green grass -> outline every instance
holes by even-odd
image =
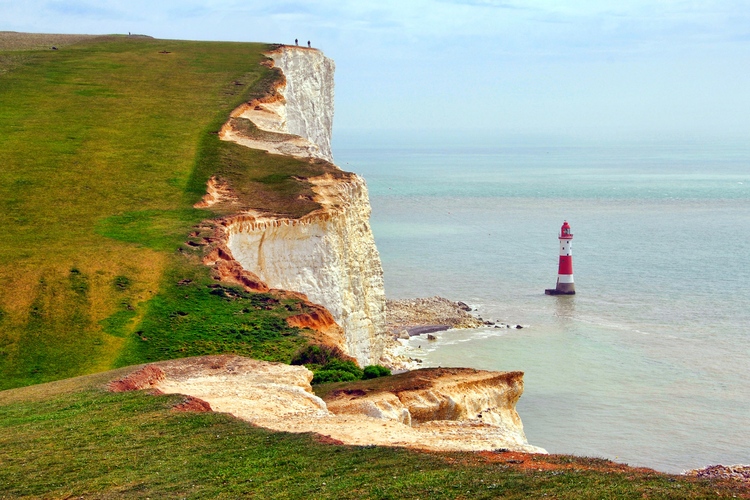
[[[239,287],[216,283],[211,277],[206,267],[192,263],[186,258],[184,265],[167,269],[159,293],[144,306],[146,311],[134,335],[130,336],[115,365],[124,366],[145,362],[208,354],[233,353],[263,360],[290,363],[294,352],[307,344],[299,329],[288,325],[283,318],[306,311],[306,307],[299,299],[279,299],[268,293],[246,293]],[[116,329],[122,329],[117,322],[129,322],[128,307],[124,306],[119,319],[112,321]]]
[[[210,162],[211,165],[220,165],[219,169],[214,167],[214,175],[221,180],[227,182],[232,188],[242,206],[278,214],[289,217],[300,217],[318,208],[318,204],[310,200],[313,195],[310,182],[299,180],[328,173],[338,176],[343,174],[325,161],[301,162],[295,158],[276,155],[270,155],[262,151],[250,149],[230,142],[216,142],[217,151],[206,151],[207,154],[216,155]],[[194,183],[203,186],[201,190],[195,189],[202,195],[205,191],[205,181]],[[220,211],[225,213],[236,211],[236,207],[231,207]]]
[[[128,212],[112,216],[99,220],[95,228],[96,232],[103,236],[157,250],[170,251],[180,246],[187,238],[186,229],[203,221],[207,215],[205,210],[189,208],[174,210],[144,210]]]
[[[238,192],[242,208],[264,209],[296,217],[319,207],[309,199],[310,184],[301,179],[331,170],[330,164],[305,162],[272,155],[220,141],[216,134],[237,104],[266,94],[279,76],[276,71],[260,64],[266,44],[171,41],[119,36],[66,39],[55,52],[46,47],[57,36],[11,35],[0,37],[0,224],[4,231],[0,251],[0,390],[109,369],[126,359],[134,362],[186,353],[229,351],[257,354],[273,342],[234,342],[221,332],[246,328],[278,329],[278,350],[268,356],[286,360],[301,341],[268,317],[282,318],[288,313],[281,303],[274,311],[249,313],[241,318],[222,299],[203,290],[190,290],[190,303],[180,304],[172,276],[202,272],[201,282],[207,287],[210,280],[198,260],[179,251],[201,221],[228,212],[217,206],[217,212],[192,208],[204,193],[209,176],[217,176]],[[196,335],[197,322],[183,328],[166,327],[175,312],[189,307],[199,311],[216,310],[215,314],[201,316],[217,325],[205,327],[219,336],[213,341]],[[156,341],[169,331],[176,347],[168,349]],[[152,348],[135,347],[145,335]]]
[[[172,412],[171,407],[182,400],[182,396],[152,396],[145,392],[109,394],[98,387],[116,375],[100,374],[0,393],[0,498],[251,498],[422,499],[542,498],[715,498],[747,495],[748,491],[726,482],[712,482],[619,467],[605,460],[558,456],[525,456],[528,467],[521,468],[502,458],[492,461],[471,453],[431,454],[394,448],[323,445],[312,436],[270,432],[235,419],[225,414]]]

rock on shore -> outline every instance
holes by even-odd
[[[750,484],[750,465],[733,465],[729,466],[719,465],[713,465],[700,469],[691,470],[684,473],[686,474],[684,475],[702,478],[709,478],[714,479],[718,478],[725,479],[730,479]]]
[[[463,302],[456,302],[440,297],[436,297],[395,300],[387,300],[386,306],[387,314],[387,329],[392,335],[397,336],[405,330],[412,335],[454,328],[478,328],[484,326],[484,322],[468,312],[472,309]]]

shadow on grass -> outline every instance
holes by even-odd
[[[151,210],[133,211],[104,218],[97,223],[95,230],[97,234],[120,241],[137,244],[156,250],[173,251],[185,241],[191,227],[209,218],[212,214],[204,210],[196,209],[176,209],[174,210]]]

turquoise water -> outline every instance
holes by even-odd
[[[518,405],[529,441],[552,452],[597,456],[673,472],[714,463],[750,463],[750,147],[744,145],[652,143],[577,145],[510,144],[471,148],[456,146],[367,147],[366,139],[351,138],[336,143],[336,163],[366,177],[373,207],[371,223],[384,266],[386,293],[391,298],[439,295],[475,304],[483,318],[529,325],[520,331],[491,329],[444,332],[435,343],[419,337],[410,342],[411,352],[430,366],[460,366],[525,372],[525,392]],[[573,297],[546,297],[542,291],[555,285],[558,254],[557,232],[566,218],[574,232],[573,255],[577,294]]]

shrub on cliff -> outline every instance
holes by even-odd
[[[369,365],[364,368],[363,373],[363,379],[367,380],[368,379],[378,378],[384,376],[391,376],[391,371],[387,367],[380,365]]]
[[[342,382],[355,381],[360,379],[356,375],[348,371],[340,370],[319,370],[314,373],[312,384],[316,384],[330,382]]]
[[[322,367],[330,363],[335,360],[344,360],[346,357],[340,349],[336,347],[316,344],[312,344],[302,348],[293,355],[291,365],[313,365],[316,367]]]
[[[355,362],[346,360],[334,359],[325,365],[321,370],[336,371],[342,371],[350,373],[356,377],[355,380],[362,379],[363,375],[363,371]]]
[[[364,379],[371,379],[391,375],[390,370],[383,365],[369,365],[363,369],[359,368],[355,362],[347,359],[345,354],[338,348],[324,345],[308,345],[301,349],[293,356],[291,364],[296,365],[304,365],[314,372],[313,384],[328,382],[337,382],[352,381]]]
[[[313,384],[328,382],[334,382],[353,381],[362,379],[363,375],[363,370],[358,367],[355,362],[347,360],[333,359],[318,370],[314,370],[314,377],[312,381]]]

